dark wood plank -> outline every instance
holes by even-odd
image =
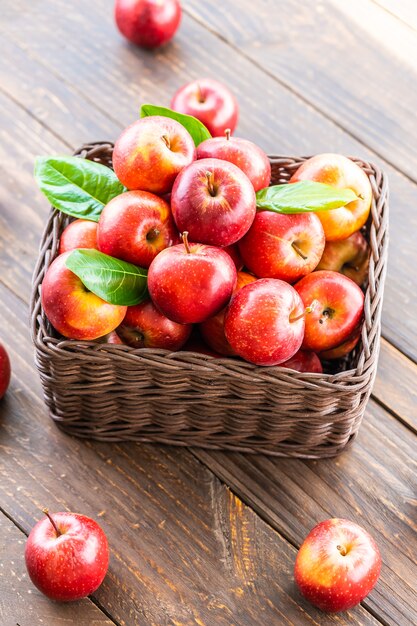
[[[114,626],[113,622],[88,599],[71,603],[58,603],[50,601],[35,588],[28,577],[24,560],[24,551],[26,536],[0,511],[0,590],[0,622],[2,626],[68,626],[76,624],[80,626]]]
[[[28,341],[24,308],[13,294],[0,285],[0,295],[3,306],[0,312],[1,327],[6,336],[14,370],[11,389],[0,406],[0,492],[3,508],[27,532],[39,517],[41,506],[48,505],[50,509],[78,510],[99,520],[108,536],[112,554],[108,576],[94,597],[120,624],[144,624],[151,626],[230,626],[263,626],[267,623],[286,624],[378,624],[377,620],[361,606],[342,616],[324,616],[306,603],[295,590],[291,576],[296,550],[234,495],[202,464],[187,450],[136,444],[113,445],[77,440],[64,435],[52,423],[39,396],[39,384],[31,362],[32,349]]]

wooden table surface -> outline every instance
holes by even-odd
[[[322,0],[302,3],[295,0],[183,0],[184,18],[175,40],[162,51],[146,52],[126,44],[114,27],[111,0],[1,0],[0,118],[0,338],[7,346],[14,366],[11,388],[0,406],[0,617],[1,626],[119,625],[140,626],[257,626],[289,624],[379,624],[401,626],[417,624],[415,504],[416,490],[416,411],[417,301],[416,294],[417,168],[417,12],[414,0]],[[383,315],[383,333],[378,378],[355,446],[334,460],[306,461],[138,444],[113,445],[72,439],[54,427],[44,406],[28,330],[28,304],[33,266],[49,205],[37,190],[31,175],[36,154],[70,153],[86,140],[115,140],[123,127],[136,120],[141,102],[168,105],[172,92],[190,79],[208,75],[227,83],[239,99],[241,113],[238,134],[255,141],[270,153],[303,155],[333,150],[375,161],[388,172],[391,190],[390,256]],[[378,585],[360,606],[344,614],[326,616],[303,600],[293,585],[292,572],[296,551],[306,534],[318,521],[334,516],[350,518],[370,531],[380,547],[384,564]],[[53,510],[76,510],[100,520],[112,546],[109,572],[101,588],[89,599],[66,605],[50,602],[33,587],[26,574],[23,557],[25,538],[45,505]]]

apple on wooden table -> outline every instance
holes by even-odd
[[[145,48],[157,48],[165,44],[172,39],[179,26],[181,18],[181,6],[179,0],[116,0],[115,7],[115,19],[117,26],[122,34],[133,43]]]
[[[10,360],[8,354],[4,346],[0,341],[0,400],[3,398],[8,388],[10,382],[11,372]]]

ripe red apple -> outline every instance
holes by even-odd
[[[126,315],[122,323],[117,329],[117,335],[122,339],[125,344],[135,348],[160,348],[173,351],[179,350],[186,342],[190,336],[193,326],[190,324],[179,324],[169,319],[157,310],[155,306],[149,299],[137,305],[128,307]]]
[[[314,300],[316,305],[312,311],[306,315],[303,348],[317,352],[321,352],[336,347],[347,340],[355,328],[359,326],[363,315],[364,299],[363,292],[352,280],[337,272],[327,271],[318,271],[310,274],[301,279],[295,286],[305,306],[310,306]]]
[[[197,159],[211,158],[215,158],[228,161],[234,164],[242,170],[253,184],[255,191],[262,189],[269,186],[271,177],[271,165],[267,155],[262,149],[252,142],[242,138],[230,137],[230,130],[226,129],[225,137],[216,137],[203,141],[197,148]]]
[[[292,283],[314,270],[321,258],[325,244],[324,231],[319,219],[314,213],[305,213],[288,215],[280,214],[270,211],[259,211],[256,215],[251,228],[239,243],[239,250],[245,266],[259,278],[277,278]]]
[[[135,44],[147,48],[156,48],[166,43],[173,37],[179,26],[181,18],[181,8],[179,0],[116,0],[115,7],[115,17],[116,23],[121,33],[129,40]]]
[[[228,246],[239,240],[249,229],[254,219],[256,211],[256,199],[253,187],[246,175],[234,164],[217,159],[203,159],[194,162],[186,168],[178,175],[173,188],[171,198],[171,208],[174,219],[180,232],[187,231],[191,240],[217,246]]]
[[[213,316],[227,304],[235,287],[237,275],[235,266],[230,256],[219,248],[197,243],[188,243],[187,235],[183,232],[183,243],[164,250],[156,257],[149,268],[148,277],[148,288],[151,298],[156,306],[166,317],[181,324],[199,323]]]
[[[305,328],[303,302],[293,287],[284,281],[266,278],[258,280],[245,286],[234,295],[226,313],[224,327],[226,337],[235,352],[244,359],[257,365],[277,365],[291,358],[301,347]]]
[[[346,611],[361,602],[374,587],[379,577],[381,566],[381,557],[377,546],[371,535],[357,524],[344,519],[328,519],[316,525],[303,542],[297,555],[295,566],[295,580],[303,596],[310,602],[323,611],[332,612]]]
[[[3,398],[8,388],[10,381],[11,373],[11,369],[9,357],[7,352],[4,346],[0,342],[0,400]]]
[[[238,272],[243,269],[243,261],[241,257],[239,252],[238,245],[236,244],[232,244],[234,245],[227,246],[223,248],[225,252],[227,252],[231,257],[235,265]]]
[[[321,154],[313,157],[304,162],[291,178],[290,182],[298,182],[302,180],[309,180],[324,183],[339,188],[350,188],[356,193],[358,199],[341,208],[316,213],[322,223],[327,241],[333,241],[345,239],[358,230],[366,223],[370,210],[372,198],[372,190],[369,179],[363,170],[355,163],[343,155],[337,154]]]
[[[83,515],[67,512],[59,512],[50,515],[45,508],[47,517],[38,522],[31,531],[27,540],[25,551],[26,566],[30,577],[34,585],[44,594],[53,600],[64,601],[78,600],[87,596],[92,593],[100,586],[107,572],[109,559],[109,552],[107,538],[100,526],[94,520]]]
[[[224,331],[224,320],[226,312],[226,308],[224,308],[214,316],[203,322],[199,326],[201,334],[205,342],[214,350],[221,355],[228,356],[235,356],[236,353],[227,340]],[[254,276],[248,273],[239,271],[237,275],[237,282],[233,294],[237,293],[242,287],[257,280]]]
[[[361,325],[359,325],[344,342],[331,349],[320,352],[320,358],[326,360],[333,360],[341,358],[345,356],[351,352],[355,348],[359,341],[361,334]]]
[[[299,372],[322,373],[323,369],[320,359],[317,354],[311,351],[303,350],[299,350],[295,355],[280,365],[282,367],[295,370]]]
[[[235,98],[228,88],[216,80],[208,78],[203,78],[191,82],[183,86],[176,92],[171,101],[171,108],[178,112],[194,116],[202,122],[207,128],[212,136],[223,136],[228,128],[232,134],[238,122],[238,105]]]
[[[368,272],[370,251],[367,243],[363,235],[357,231],[346,239],[326,242],[323,254],[319,263],[316,269],[337,271],[342,273],[354,281],[357,285],[361,286],[364,282]]]
[[[100,216],[98,230],[98,240],[99,250],[109,255],[132,263],[144,268],[148,268],[153,259],[161,250],[179,242],[179,236],[173,221],[169,205],[161,198],[151,193],[142,191],[131,191],[119,195],[112,199],[104,208]]]
[[[71,251],[57,257],[49,267],[42,283],[41,294],[42,306],[49,321],[59,333],[68,338],[82,340],[94,340],[111,332],[121,323],[128,307],[109,304],[88,290],[77,276],[67,268],[65,264],[66,260],[71,253]]]
[[[60,239],[59,254],[72,250],[80,248],[94,249],[98,249],[97,238],[97,233],[98,223],[89,220],[77,219],[69,224],[62,233]]]
[[[178,121],[162,116],[150,116],[138,120],[122,132],[115,145],[112,159],[115,172],[120,181],[130,190],[142,190],[162,195],[170,192],[177,174],[197,157],[194,141],[186,129]]]
[[[102,338],[105,339],[105,343],[117,345],[125,345],[125,344],[120,338],[115,331],[110,332],[106,337]]]

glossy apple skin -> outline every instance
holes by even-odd
[[[238,105],[236,99],[227,87],[218,81],[210,78],[202,78],[191,82],[183,86],[176,92],[171,101],[171,108],[178,112],[194,116],[202,122],[207,128],[213,137],[219,136],[223,136],[228,128],[232,134],[235,129],[238,121]]]
[[[358,525],[348,520],[335,518],[326,520],[314,527],[302,544],[296,558],[295,569],[295,581],[304,597],[314,605],[326,612],[336,612],[348,610],[362,601],[374,587],[379,577],[381,566],[381,557],[377,546],[371,535]]]
[[[109,344],[120,345],[126,345],[117,334],[116,331],[112,331],[112,332],[108,334],[105,338],[105,342]]]
[[[328,241],[325,246],[322,257],[316,269],[319,270],[329,270],[341,272],[360,286],[363,285],[367,276],[369,265],[370,249],[363,235],[358,230],[346,239],[338,241]]]
[[[131,42],[142,47],[151,49],[159,47],[171,40],[178,28],[181,20],[181,8],[179,0],[116,0],[115,7],[115,21],[120,32]]]
[[[243,261],[240,255],[239,249],[237,244],[232,244],[234,245],[227,246],[223,248],[225,252],[227,252],[231,257],[235,265],[238,272],[242,270],[243,266]]]
[[[281,280],[267,278],[258,280],[243,287],[234,295],[226,312],[224,326],[226,338],[236,353],[246,360],[257,365],[266,366],[278,365],[292,357],[300,348],[302,343],[305,323],[303,315],[304,307],[300,297],[291,285]],[[298,321],[290,321],[290,318],[299,317]]]
[[[295,355],[280,365],[282,367],[295,370],[302,373],[323,373],[323,368],[320,359],[315,352],[300,349]]]
[[[41,294],[42,306],[49,321],[59,333],[68,338],[82,340],[93,340],[112,332],[123,320],[128,307],[109,304],[91,292],[87,290],[79,278],[65,266],[65,262],[71,251],[57,257],[49,267],[42,283]]]
[[[137,305],[128,307],[126,315],[122,323],[117,329],[117,334],[125,344],[135,348],[159,348],[174,351],[179,350],[186,342],[190,336],[193,326],[190,324],[179,324],[169,319],[161,313],[149,299]]]
[[[358,230],[366,223],[370,210],[372,198],[372,189],[368,177],[358,165],[343,155],[328,153],[317,155],[304,162],[291,178],[289,183],[309,180],[324,183],[339,188],[350,188],[361,198],[341,208],[328,211],[322,211],[316,213],[322,223],[327,241],[334,241],[345,239]]]
[[[239,250],[245,266],[259,278],[276,278],[292,283],[314,270],[321,258],[325,244],[324,232],[320,221],[314,213],[308,213],[288,215],[275,213],[271,211],[259,211],[256,215],[252,225],[248,232],[239,242]]]
[[[7,352],[5,348],[1,342],[0,345],[0,400],[3,398],[8,388],[10,381],[11,373],[11,369],[10,360]]]
[[[179,172],[196,158],[196,151],[194,142],[191,136],[185,128],[175,120],[160,116],[150,116],[138,120],[122,132],[115,145],[112,159],[115,172],[120,181],[128,190],[140,190],[162,195],[171,191],[175,178]]]
[[[238,241],[249,229],[254,219],[256,212],[256,199],[253,187],[246,175],[234,164],[216,159],[203,159],[194,162],[182,171],[178,176],[173,187],[171,198],[171,208],[174,219],[180,232],[188,231],[190,240],[217,246],[228,246]]]
[[[324,360],[335,360],[343,357],[350,353],[354,349],[358,343],[360,339],[361,335],[361,325],[359,325],[344,342],[331,349],[320,352],[320,358]]]
[[[271,165],[267,155],[261,148],[252,142],[241,138],[227,137],[214,137],[203,142],[197,147],[197,159],[211,158],[215,158],[228,161],[240,168],[248,177],[256,191],[269,186],[271,178]]]
[[[89,220],[77,219],[69,224],[62,233],[60,239],[59,254],[72,250],[80,248],[94,249],[98,249],[97,238],[97,233],[98,223]]]
[[[363,316],[364,296],[360,288],[351,280],[341,273],[321,270],[310,274],[301,279],[294,287],[299,294],[306,307],[316,301],[316,305],[313,311],[306,314],[303,348],[319,353],[334,348],[347,340],[355,328],[359,326]]]
[[[122,194],[112,199],[104,208],[100,216],[98,227],[98,243],[100,251],[114,257],[127,261],[144,268],[148,268],[152,261],[160,251],[179,242],[179,236],[171,214],[169,205],[161,198],[148,192],[140,191],[130,191]]]
[[[219,248],[198,244],[189,243],[190,254],[183,243],[164,250],[156,257],[149,268],[148,277],[148,289],[152,300],[158,309],[168,318],[180,324],[199,323],[213,316],[225,306],[230,299],[236,283],[237,275],[235,266],[230,256]]]
[[[93,520],[83,515],[67,512],[60,512],[50,514],[62,535],[58,536],[48,517],[40,520],[32,529],[27,540],[25,551],[26,566],[30,577],[34,585],[44,594],[53,600],[64,601],[71,601],[83,598],[91,594],[100,586],[107,572],[109,560],[109,552],[107,538],[100,526]]]

